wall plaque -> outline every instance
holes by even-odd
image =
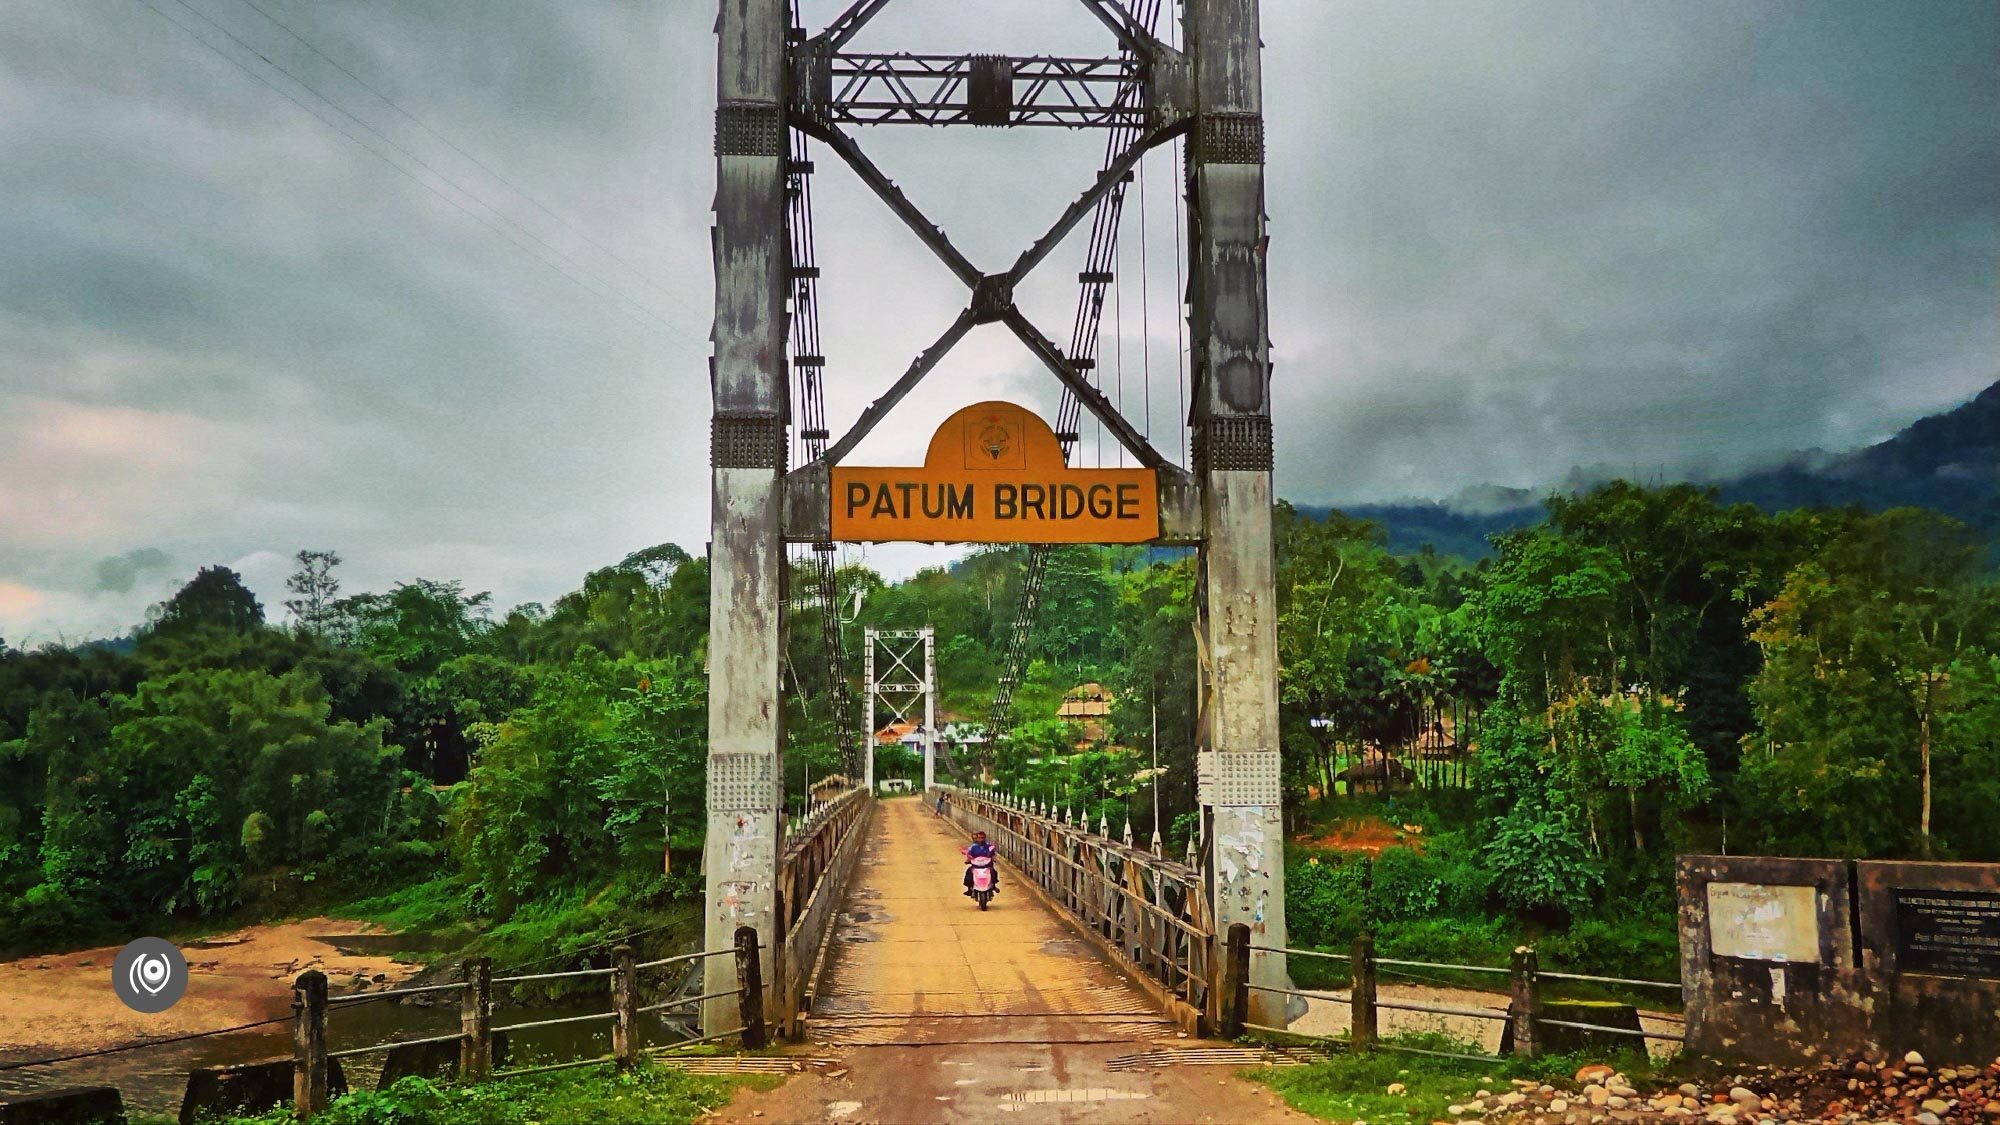
[[[1709,929],[1712,954],[1749,960],[1813,964],[1821,960],[1815,888],[1811,886],[1726,882],[1707,883]]]
[[[1895,920],[1895,942],[1897,969],[1902,972],[2000,979],[2000,894],[1983,891],[1897,888],[1892,891]]]

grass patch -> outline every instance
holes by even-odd
[[[437,1083],[419,1078],[405,1078],[384,1091],[353,1093],[334,1101],[327,1113],[314,1119],[318,1125],[589,1125],[647,1125],[688,1122],[729,1101],[737,1088],[770,1089],[782,1080],[764,1076],[724,1077],[689,1075],[666,1066],[644,1063],[635,1071],[619,1074],[606,1065],[471,1085]],[[216,1119],[234,1125],[287,1125],[295,1119],[289,1109],[278,1109],[257,1117]]]
[[[375,923],[395,932],[438,932],[460,927],[471,911],[470,890],[462,879],[442,877],[423,882],[407,884],[380,895],[356,900],[336,908],[334,916]]]
[[[1510,1090],[1509,1080],[1529,1078],[1570,1089],[1575,1072],[1588,1063],[1605,1062],[1618,1067],[1635,1083],[1658,1077],[1654,1064],[1639,1055],[1587,1059],[1555,1055],[1535,1061],[1497,1058],[1476,1062],[1380,1050],[1361,1054],[1337,1054],[1324,1062],[1301,1067],[1269,1068],[1250,1071],[1247,1076],[1276,1090],[1292,1108],[1320,1119],[1339,1122],[1365,1121],[1372,1125],[1415,1125],[1449,1119],[1448,1106],[1470,1102],[1482,1087],[1498,1094]],[[1461,1054],[1478,1054],[1476,1047],[1437,1033],[1416,1033],[1384,1039],[1385,1045]],[[1399,1083],[1406,1087],[1402,1094],[1388,1094],[1389,1086]]]
[[[458,877],[444,877],[351,903],[337,911],[337,916],[376,923],[395,932],[454,938],[452,956],[489,955],[497,967],[564,964],[592,954],[602,958],[604,944],[628,934],[640,934],[633,942],[643,954],[683,952],[699,939],[700,899],[679,897],[660,879],[622,881],[603,887],[553,890],[517,906],[503,918],[480,919],[469,887]]]

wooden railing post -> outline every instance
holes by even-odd
[[[765,1022],[763,986],[756,929],[743,925],[735,931],[735,952],[739,984],[739,996],[743,1046],[750,1049],[764,1048],[768,1039]]]
[[[329,1102],[329,1061],[327,1056],[326,1023],[328,984],[324,974],[316,970],[309,970],[296,977],[293,1002],[294,1090],[295,1112],[300,1119],[308,1119],[327,1110]]]
[[[618,1070],[630,1070],[638,1062],[637,1011],[637,981],[635,952],[630,944],[620,943],[613,948],[612,996],[614,1017],[612,1033],[613,1054]]]
[[[1222,1033],[1224,1038],[1235,1039],[1244,1034],[1249,1002],[1250,927],[1243,923],[1232,924],[1227,933],[1226,965],[1224,971],[1225,988],[1223,992],[1224,1010]]]
[[[1536,951],[1532,947],[1522,946],[1514,950],[1511,963],[1512,981],[1511,1013],[1513,1034],[1513,1051],[1517,1058],[1532,1059],[1539,1056],[1538,1033],[1539,1007],[1538,962]]]
[[[1373,1048],[1378,1037],[1378,1019],[1376,1003],[1377,985],[1372,933],[1364,931],[1356,936],[1352,945],[1350,995],[1351,1009],[1350,1048],[1355,1051],[1367,1051]]]
[[[462,1081],[482,1081],[491,1075],[493,1057],[491,1030],[492,990],[492,965],[489,957],[475,957],[462,962],[465,986],[461,991],[461,1031],[459,1076]]]

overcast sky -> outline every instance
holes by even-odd
[[[632,549],[670,539],[699,551],[707,536],[707,356],[714,6],[698,0],[11,0],[0,7],[0,636],[15,644],[120,633],[204,563],[237,565],[276,616],[293,551],[336,548],[350,593],[417,577],[458,578],[504,605],[555,597]],[[1266,0],[1264,18],[1279,492],[1305,502],[1444,497],[1477,483],[1544,487],[1579,465],[1624,465],[1648,475],[1724,472],[1801,447],[1854,447],[1968,397],[2000,375],[1995,266],[2000,249],[2000,6],[1989,0],[1847,3]],[[953,317],[964,292],[829,156],[815,175],[829,410],[836,433]],[[1090,180],[1103,137],[1044,130],[941,132],[865,130],[861,142],[983,267],[1002,267]],[[1123,275],[1099,369],[1170,454],[1180,456],[1172,154],[1157,153],[1128,206]],[[1109,37],[1073,0],[896,0],[852,49],[1103,54]],[[1052,409],[1056,385],[1000,328],[975,332],[854,460],[914,461],[936,423],[958,405],[1001,396]],[[1021,297],[1048,334],[1066,342],[1081,246],[1071,244]],[[870,550],[866,559],[893,572],[915,564],[919,549]],[[805,18],[817,27],[839,6],[813,0]]]

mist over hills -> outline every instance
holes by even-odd
[[[1996,382],[1967,402],[1947,412],[1920,419],[1884,442],[1846,453],[1798,451],[1770,467],[1722,479],[1689,479],[1716,488],[1724,501],[1753,503],[1768,511],[1856,505],[1873,511],[1902,506],[1922,506],[1942,511],[1980,530],[1989,540],[2000,541],[2000,382]],[[1354,517],[1375,521],[1385,527],[1392,552],[1416,552],[1427,543],[1439,552],[1471,558],[1490,553],[1489,535],[1535,524],[1543,516],[1542,491],[1478,485],[1449,500],[1339,506],[1301,506],[1301,511],[1320,516],[1336,507]],[[1599,482],[1578,473],[1559,490],[1579,491]]]

